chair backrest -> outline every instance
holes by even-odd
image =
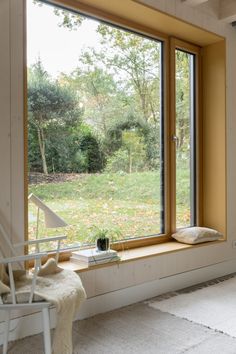
[[[3,258],[16,257],[18,253],[17,254],[16,250],[11,242],[10,237],[7,233],[3,226],[0,223],[0,241],[1,239],[0,246],[0,257]],[[23,264],[19,262],[15,266],[19,269],[24,269],[24,264]]]
[[[0,247],[0,265],[6,268],[7,273],[9,277],[10,289],[11,293],[12,305],[16,305],[17,301],[16,294],[16,289],[14,276],[14,272],[13,268],[18,269],[25,269],[24,265],[26,261],[33,260],[35,265],[34,267],[34,271],[30,288],[29,293],[29,299],[28,303],[32,303],[34,295],[35,288],[37,275],[39,268],[40,270],[41,261],[42,257],[46,256],[48,253],[41,253],[33,254],[29,255],[17,256],[15,249],[13,246],[7,233],[0,223],[0,240],[1,238]],[[6,257],[5,252],[6,246],[8,249],[8,254],[10,253],[13,257]],[[5,246],[3,249],[3,241]]]
[[[16,254],[16,252],[10,240],[10,238],[9,236],[2,225],[0,223],[0,256],[4,257],[11,256],[15,256]]]
[[[40,244],[47,242],[56,242],[56,262],[58,262],[59,256],[60,251],[61,241],[66,239],[65,235],[58,236],[40,239],[34,240],[25,241],[17,244],[12,245],[10,238],[5,230],[0,223],[0,265],[6,266],[9,277],[12,304],[15,305],[17,304],[16,289],[13,271],[13,265],[17,269],[25,269],[25,262],[29,261],[34,262],[34,271],[32,276],[30,279],[32,280],[31,285],[29,291],[29,299],[28,303],[31,304],[33,300],[37,278],[37,274],[41,267],[41,262],[43,257],[47,257],[48,252],[40,252]],[[16,248],[20,248],[31,245],[36,245],[36,253],[26,255],[18,256],[16,252]],[[2,240],[8,248],[9,252],[11,255],[10,257],[5,254],[4,250],[1,246],[2,244]]]
[[[35,289],[37,277],[37,274],[40,268],[41,260],[41,258],[45,256],[47,254],[45,253],[42,253],[38,254],[34,254],[22,256],[18,256],[9,258],[0,258],[0,264],[6,265],[8,270],[9,279],[10,285],[10,290],[11,294],[12,304],[15,305],[17,304],[16,289],[14,276],[13,269],[13,264],[16,263],[20,263],[32,260],[35,262],[35,266],[33,274],[30,278],[31,282],[29,289],[29,296],[28,303],[31,304],[33,300]]]

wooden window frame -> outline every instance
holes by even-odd
[[[174,53],[176,48],[183,49],[196,55],[196,78],[197,82],[196,97],[196,118],[197,130],[196,135],[197,163],[197,174],[196,178],[197,184],[197,201],[196,205],[197,219],[197,225],[201,225],[202,218],[201,213],[202,197],[201,193],[202,187],[202,155],[201,144],[202,136],[201,132],[202,128],[201,117],[201,48],[190,43],[172,37],[168,35],[131,21],[106,13],[84,4],[79,3],[73,0],[65,0],[55,1],[44,1],[56,6],[61,6],[68,10],[77,11],[83,15],[107,22],[107,24],[116,25],[123,29],[130,30],[137,33],[162,42],[163,53],[164,99],[164,117],[165,121],[164,132],[164,144],[165,156],[164,160],[165,188],[164,195],[165,193],[165,234],[161,234],[123,241],[113,244],[114,249],[119,250],[137,248],[167,242],[171,240],[171,235],[176,229],[176,221],[175,198],[175,150],[174,145],[171,139],[175,128],[175,57]],[[25,61],[24,76],[25,98],[25,116],[24,123],[25,145],[25,239],[28,240],[28,201],[27,197],[28,187],[28,172],[27,157],[28,153],[27,138],[27,85],[26,44],[25,46]],[[25,44],[26,42],[26,21],[25,19]],[[62,254],[63,260],[67,257],[68,254]],[[25,3],[25,14],[26,12],[26,1]]]
[[[183,41],[175,38],[171,38],[170,41],[170,103],[170,164],[171,192],[171,233],[176,232],[176,143],[171,138],[176,135],[176,79],[175,81],[176,73],[176,64],[175,55],[176,49],[182,50],[190,54],[195,54],[195,75],[194,79],[195,99],[195,146],[196,151],[195,154],[195,158],[196,198],[195,204],[196,220],[196,225],[201,225],[201,203],[202,195],[201,197],[202,184],[202,156],[201,145],[202,128],[201,119],[202,118],[201,111],[201,48],[192,44]]]

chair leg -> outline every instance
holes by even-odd
[[[43,326],[44,338],[44,342],[45,354],[51,354],[51,343],[50,326],[49,311],[48,307],[46,307],[42,309],[43,321]]]
[[[6,311],[5,328],[4,332],[3,349],[3,354],[7,354],[8,345],[9,335],[10,319],[10,310],[8,310]]]

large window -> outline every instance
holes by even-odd
[[[91,230],[94,226],[117,231],[124,240],[158,240],[176,228],[195,225],[197,218],[197,184],[196,179],[197,157],[196,111],[197,99],[196,91],[197,55],[187,48],[172,48],[168,51],[167,40],[161,40],[157,37],[128,30],[38,1],[28,0],[27,5],[28,118],[28,193],[33,193],[40,198],[69,224],[66,231],[69,237],[69,245],[87,243]],[[45,229],[42,214],[37,225],[37,210],[29,203],[29,237],[35,237],[36,227],[40,238],[46,235],[58,234],[59,230]],[[169,102],[176,108],[169,122],[167,94],[170,82],[167,73],[172,77],[174,87]],[[171,54],[174,58],[174,66],[168,67]]]

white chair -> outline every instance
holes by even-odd
[[[36,263],[36,269],[38,269],[39,262],[44,254],[33,254],[35,255],[21,256],[4,259],[0,259],[0,263],[7,265],[9,274],[11,295],[10,300],[7,295],[2,295],[0,299],[0,310],[4,310],[6,313],[5,326],[3,348],[3,354],[7,353],[10,325],[10,319],[11,311],[16,310],[41,310],[43,318],[44,343],[45,349],[45,354],[51,354],[51,347],[50,328],[49,313],[48,309],[51,304],[42,300],[42,301],[33,302],[35,285],[36,284],[37,272],[35,271],[32,279],[31,290],[30,290],[27,303],[18,303],[17,292],[15,286],[15,284],[12,267],[14,263],[18,263],[24,261],[34,260]]]
[[[0,264],[3,264],[7,269],[9,277],[10,289],[10,293],[0,295],[0,310],[4,310],[6,314],[4,339],[3,348],[3,354],[7,353],[10,325],[10,319],[11,311],[16,310],[37,310],[42,311],[42,314],[44,341],[45,354],[51,354],[51,345],[50,326],[49,309],[50,303],[36,297],[34,292],[37,280],[37,274],[41,266],[42,257],[48,256],[45,252],[40,253],[40,244],[46,242],[57,241],[56,258],[56,262],[58,260],[60,249],[60,244],[62,240],[66,239],[66,235],[28,241],[12,245],[11,244],[7,235],[1,224],[0,225],[0,235],[8,246],[13,256],[8,258],[4,257],[0,248]],[[30,289],[27,295],[27,300],[22,301],[19,297],[17,291],[16,284],[14,277],[13,265],[18,263],[18,268],[24,269],[24,264],[28,261],[34,262],[34,270],[30,287]],[[37,252],[32,254],[20,256],[16,256],[15,248],[26,246],[35,244]]]

